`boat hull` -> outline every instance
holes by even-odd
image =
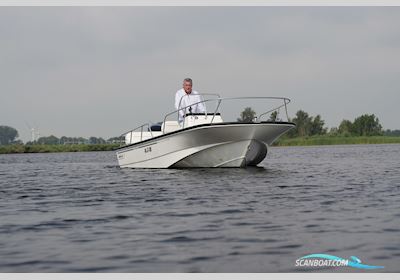
[[[268,151],[268,147],[281,135],[295,126],[291,123],[219,123],[221,124],[204,125],[193,127],[178,131],[128,146],[120,148],[117,152],[118,161],[121,168],[189,168],[212,167],[237,167],[254,166],[261,162],[266,156]]]

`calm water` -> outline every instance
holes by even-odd
[[[353,255],[359,257],[365,264],[386,266],[373,272],[400,272],[400,145],[373,145],[355,146],[340,146],[273,148],[259,168],[237,169],[155,170],[122,170],[117,167],[115,155],[111,152],[8,155],[0,155],[0,272],[290,272],[303,271],[295,267],[295,260],[307,254],[324,253],[347,258]],[[351,268],[330,268],[321,271],[358,272],[363,270]],[[314,268],[305,271],[319,271]]]

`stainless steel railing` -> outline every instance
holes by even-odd
[[[120,146],[123,146],[122,138],[126,138],[125,137],[129,132],[130,134],[130,139],[129,144],[133,142],[132,141],[133,132],[140,129],[141,134],[140,135],[140,141],[144,140],[143,139],[143,130],[146,126],[148,128],[147,131],[149,131],[151,133],[151,137],[153,137],[153,132],[152,134],[151,126],[150,122],[148,123],[142,124],[142,125],[126,132],[120,135]]]
[[[182,110],[186,111],[187,108],[191,107],[200,103],[205,103],[211,101],[217,101],[217,105],[215,110],[214,111],[213,116],[210,123],[213,123],[214,119],[217,114],[222,102],[222,101],[229,100],[234,100],[255,99],[265,99],[282,100],[283,104],[279,106],[267,111],[262,113],[257,117],[255,121],[259,122],[263,116],[267,114],[276,111],[280,111],[278,110],[284,106],[286,115],[287,121],[289,121],[289,118],[287,109],[287,105],[291,102],[289,98],[283,97],[234,97],[230,98],[220,98],[203,100],[189,105],[178,109],[166,115],[164,119],[164,124],[167,118],[167,117],[178,112]],[[207,115],[208,115],[206,111],[205,113]],[[183,123],[183,127],[184,129],[184,125]],[[164,134],[164,129],[163,132]]]
[[[287,106],[291,101],[289,98],[283,97],[239,97],[221,98],[218,94],[208,93],[203,94],[199,94],[202,100],[198,102],[189,105],[181,108],[180,106],[182,102],[183,96],[180,100],[178,109],[165,115],[163,122],[164,126],[163,124],[162,134],[166,133],[165,132],[165,124],[168,117],[174,114],[177,114],[179,120],[179,112],[184,110],[185,116],[188,108],[201,103],[205,103],[214,101],[218,103],[213,113],[208,114],[205,105],[205,112],[206,116],[208,115],[212,115],[212,119],[211,119],[210,123],[213,123],[216,115],[217,115],[223,101],[232,100],[248,100],[246,99],[255,100],[265,99],[276,100],[282,100],[284,103],[267,111],[262,113],[255,118],[255,122],[261,122],[261,118],[266,115],[275,111],[279,112],[280,109],[284,107],[286,115],[287,121],[289,121],[289,117],[288,113]],[[120,136],[120,139],[130,132],[130,143],[132,143],[132,138],[133,132],[140,129],[141,133],[140,141],[144,140],[143,139],[143,129],[148,126],[148,130],[151,134],[151,138],[153,135],[151,128],[150,122],[149,122],[135,128],[126,132]],[[203,100],[202,96],[217,96],[217,98]],[[182,127],[184,129],[184,122]],[[121,143],[122,146],[122,140]]]

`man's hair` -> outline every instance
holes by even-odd
[[[183,83],[188,82],[191,84],[193,84],[192,81],[192,79],[190,78],[185,78],[183,81]]]

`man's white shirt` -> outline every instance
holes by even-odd
[[[191,108],[191,112],[194,113],[204,113],[205,111],[205,107],[204,103],[203,103],[200,95],[198,95],[198,92],[192,90],[191,94],[186,94],[186,93],[183,88],[176,92],[175,101],[175,106],[176,110],[180,109],[182,108],[179,112],[179,122],[182,122],[185,113],[185,109],[183,109],[183,108],[187,107],[189,108],[186,108],[186,113],[190,113],[190,106]],[[200,102],[202,103],[200,103],[196,104],[194,103]]]

